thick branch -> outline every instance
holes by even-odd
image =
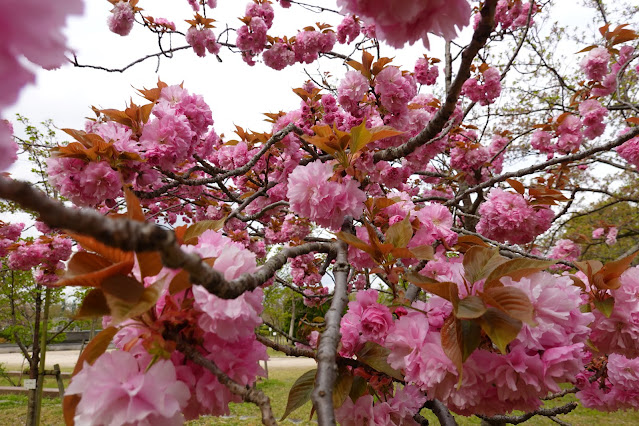
[[[289,356],[300,357],[315,358],[316,354],[312,349],[304,348],[299,348],[294,346],[286,345],[279,344],[272,340],[266,337],[256,333],[256,339],[261,343],[266,346],[270,347]]]
[[[377,162],[383,160],[389,161],[404,157],[415,151],[416,149],[425,144],[441,132],[454,111],[461,92],[463,84],[470,76],[470,67],[474,58],[485,43],[493,29],[494,25],[494,16],[497,0],[487,0],[484,5],[481,11],[481,20],[473,35],[473,39],[467,48],[463,51],[457,75],[453,81],[447,94],[445,102],[425,128],[416,136],[410,139],[405,143],[399,146],[378,151],[374,155],[374,161]]]
[[[319,426],[336,425],[332,398],[333,388],[337,375],[336,351],[341,337],[340,330],[340,323],[342,315],[348,301],[347,294],[347,283],[350,267],[347,257],[347,245],[342,241],[335,242],[337,254],[336,262],[333,268],[335,279],[335,285],[334,296],[329,310],[325,316],[326,326],[325,331],[322,333],[317,353],[318,366],[315,387],[312,394],[312,400],[318,415]]]
[[[430,400],[425,403],[425,407],[431,410],[436,416],[440,422],[441,426],[457,426],[457,422],[448,409],[440,400],[434,399],[435,400]]]
[[[81,234],[90,236],[107,245],[127,251],[160,251],[164,265],[173,269],[181,268],[189,272],[191,281],[204,287],[211,293],[225,299],[236,298],[246,291],[253,290],[267,281],[285,264],[289,257],[294,257],[312,252],[328,252],[332,247],[330,243],[314,242],[286,248],[270,259],[254,274],[245,274],[235,280],[227,281],[221,273],[207,265],[197,254],[184,252],[177,242],[174,232],[149,223],[145,223],[124,219],[113,219],[105,217],[92,210],[68,208],[58,201],[48,198],[45,194],[28,183],[0,177],[0,197],[16,202],[23,208],[39,213],[41,219],[51,227],[69,230]]]

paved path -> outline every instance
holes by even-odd
[[[63,351],[51,351],[46,353],[46,369],[52,369],[54,364],[59,364],[62,369],[71,369],[74,367],[79,355],[79,350],[65,350]],[[305,368],[303,367],[313,368],[316,364],[315,360],[307,358],[283,357],[273,357],[268,362],[268,368]],[[5,369],[10,370],[21,370],[23,361],[25,368],[27,364],[21,353],[0,353],[0,364],[4,364]]]

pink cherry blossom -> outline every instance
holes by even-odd
[[[108,24],[110,31],[111,31],[122,36],[128,35],[133,27],[134,21],[134,13],[133,6],[127,1],[120,1],[115,4],[108,19]]]
[[[430,65],[428,61],[424,58],[420,58],[416,63],[415,68],[415,77],[418,83],[426,85],[432,85],[436,83],[436,80],[439,74],[439,70],[436,65]]]
[[[360,32],[360,25],[357,19],[352,15],[347,15],[337,27],[337,41],[342,44],[346,43],[349,44],[353,41],[359,36]]]
[[[375,23],[377,36],[389,43],[392,47],[401,48],[407,41],[411,44],[421,39],[426,47],[429,47],[428,33],[450,40],[456,36],[457,30],[462,28],[468,24],[470,16],[470,5],[464,0],[454,0],[450,2],[435,0],[427,2],[411,0],[399,3],[391,3],[379,0],[338,0],[338,5],[342,7],[343,11],[370,19]]]
[[[591,50],[581,63],[582,68],[587,77],[592,80],[601,81],[608,72],[608,63],[610,60],[610,55],[606,49],[602,47],[598,47]]]
[[[356,181],[350,180],[341,183],[335,182],[327,182],[328,178],[332,176],[332,165],[316,161],[305,166],[299,166],[289,175],[287,196],[290,201],[290,206],[293,211],[316,222],[318,224],[336,230],[340,228],[345,215],[359,217],[363,210],[363,203],[366,198],[364,192],[359,189]]]
[[[189,391],[186,385],[177,379],[175,368],[169,360],[159,360],[147,369],[147,365],[139,363],[130,353],[116,350],[102,355],[91,365],[85,363],[84,368],[75,376],[64,393],[68,395],[80,395],[81,399],[77,406],[74,420],[76,424],[127,424],[152,425],[156,424],[173,425],[182,425],[184,420],[181,412],[189,397]]]

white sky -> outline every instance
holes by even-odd
[[[13,121],[16,112],[26,116],[34,124],[50,118],[58,128],[83,129],[85,117],[94,116],[89,106],[123,109],[131,97],[139,104],[144,101],[135,94],[134,88],[154,87],[158,77],[168,84],[184,83],[184,87],[191,92],[203,95],[213,112],[216,132],[231,136],[235,124],[258,131],[265,131],[269,129],[262,113],[267,112],[287,111],[298,108],[300,100],[290,89],[302,86],[305,80],[304,67],[312,74],[317,74],[318,64],[302,65],[298,64],[280,71],[273,70],[259,63],[252,68],[244,64],[239,55],[222,48],[220,56],[224,62],[219,63],[215,56],[197,57],[190,49],[177,52],[173,59],[163,58],[156,74],[157,59],[150,59],[122,73],[112,73],[67,65],[55,71],[37,70],[37,83],[23,89],[17,104],[3,112],[3,117]],[[112,5],[106,0],[85,1],[85,14],[81,17],[71,17],[67,27],[68,45],[75,50],[80,63],[119,68],[145,55],[158,52],[157,37],[136,24],[130,36],[122,37],[109,31],[106,22]],[[326,22],[336,27],[341,19],[334,13],[316,14],[294,6],[285,10],[274,2],[275,22],[268,34],[293,36],[302,28],[317,21]],[[167,18],[175,22],[179,30],[185,32],[188,26],[183,20],[191,18],[193,13],[186,0],[141,0],[139,4],[147,15]],[[382,55],[396,58],[393,63],[411,71],[417,58],[426,52],[431,56],[443,58],[443,41],[431,36],[431,53],[420,44],[398,51],[382,46]],[[217,18],[215,33],[219,34],[226,24],[237,28],[241,23],[236,18],[244,15],[244,10],[249,0],[218,0],[219,7],[209,12],[209,17]],[[591,17],[574,10],[576,2],[561,0],[551,17],[573,25],[591,21]],[[333,84],[348,70],[338,59],[321,61],[321,71],[330,71],[334,77]],[[9,170],[14,176],[26,178],[30,164],[23,157]],[[472,30],[466,28],[460,39],[461,44],[468,42]],[[174,46],[186,45],[183,36],[176,35],[173,40]],[[316,1],[314,3],[336,8],[334,2]],[[64,142],[66,135],[58,131],[58,137]],[[341,52],[350,53],[344,47],[335,45]],[[229,41],[235,43],[235,34],[231,32]],[[16,125],[16,133],[20,136],[20,126]]]

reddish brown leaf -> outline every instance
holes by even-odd
[[[93,289],[87,293],[77,313],[74,317],[74,319],[85,319],[102,317],[102,316],[110,314],[110,310],[107,304],[106,299],[101,289]]]
[[[497,267],[508,260],[508,259],[500,255],[497,248],[489,248],[477,246],[472,246],[464,255],[463,263],[465,271],[465,277],[470,283],[474,283],[486,277]]]
[[[487,308],[481,298],[474,295],[470,295],[459,301],[456,308],[454,314],[457,318],[462,319],[473,319],[478,318],[486,312]]]
[[[486,303],[498,309],[512,317],[533,326],[535,325],[533,317],[534,308],[526,294],[521,290],[514,287],[505,286],[503,287],[494,287],[486,290],[479,295]]]
[[[532,259],[518,258],[509,260],[498,266],[493,270],[487,278],[484,289],[487,289],[496,286],[500,286],[500,279],[504,277],[511,277],[513,281],[517,281],[524,277],[545,269],[555,264],[555,261],[547,261]]]
[[[133,252],[126,252],[116,248],[103,244],[91,237],[81,235],[68,232],[66,233],[82,246],[85,250],[97,253],[114,263],[123,262],[133,262]]]

